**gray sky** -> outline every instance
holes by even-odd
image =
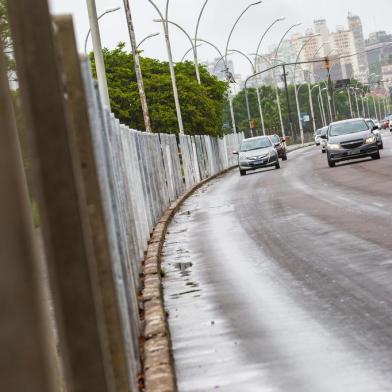
[[[266,38],[263,47],[264,49],[276,44],[289,26],[297,22],[302,22],[302,26],[293,31],[302,33],[311,26],[314,19],[323,17],[327,19],[330,30],[334,30],[337,25],[347,25],[346,17],[349,11],[360,16],[364,27],[365,36],[376,30],[392,30],[388,23],[392,8],[391,0],[375,0],[371,1],[355,0],[264,0],[263,4],[254,7],[243,17],[232,38],[231,48],[242,50],[247,53],[254,52],[258,41],[266,27],[277,17],[286,16],[286,20],[275,27]],[[210,0],[206,8],[199,31],[199,37],[211,40],[223,51],[229,31],[236,18],[251,1],[245,0]],[[160,36],[152,38],[143,45],[144,55],[164,60],[167,60],[161,25],[152,21],[159,16],[147,0],[130,0],[138,42],[148,34],[160,32]],[[50,0],[53,13],[71,13],[74,17],[78,42],[81,50],[88,27],[87,7],[84,0]],[[103,46],[114,48],[119,41],[129,42],[123,6],[120,11],[106,16],[100,23]],[[183,26],[193,38],[197,16],[205,0],[171,0],[170,19]],[[171,36],[174,59],[178,61],[190,46],[183,33],[172,27]],[[123,0],[96,0],[98,14],[109,8],[123,5]],[[250,72],[248,63],[236,54],[233,58],[236,70],[244,76]],[[212,60],[217,53],[204,44],[199,50],[200,60]],[[155,0],[163,11],[166,0]]]

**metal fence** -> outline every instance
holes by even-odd
[[[234,165],[237,161],[231,152],[238,148],[242,135],[227,135],[223,139],[205,136],[150,134],[130,129],[121,123],[102,106],[97,88],[92,78],[87,60],[80,61],[76,47],[72,22],[69,17],[56,17],[54,30],[45,0],[23,5],[20,0],[9,2],[16,48],[16,56],[24,113],[32,146],[33,180],[36,188],[33,193],[38,202],[45,257],[53,299],[53,312],[59,340],[58,345],[67,391],[137,391],[141,368],[139,346],[142,335],[139,300],[142,262],[153,228],[169,205],[195,184]],[[2,166],[9,164],[9,169],[0,171],[4,184],[8,174],[20,180],[2,189],[1,206],[5,219],[0,223],[1,253],[1,277],[9,276],[10,282],[2,282],[1,297],[9,304],[0,333],[2,342],[6,336],[7,345],[0,355],[0,363],[7,363],[12,372],[0,381],[0,390],[25,390],[41,392],[60,390],[54,385],[51,365],[44,360],[53,349],[46,341],[47,318],[42,315],[42,300],[40,292],[41,279],[37,267],[38,255],[33,250],[36,240],[28,210],[28,196],[18,150],[14,148],[11,154],[3,154]],[[17,140],[13,114],[9,104],[0,113],[0,123],[7,127],[0,144],[6,149]],[[0,90],[2,99],[11,103],[2,60]],[[30,359],[26,361],[26,341],[31,343]],[[22,308],[12,312],[12,303]],[[29,20],[32,12],[38,20]],[[10,211],[15,215],[15,223],[11,218]]]

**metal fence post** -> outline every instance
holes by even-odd
[[[29,127],[33,160],[33,171],[49,273],[50,285],[54,292],[54,308],[59,330],[60,342],[65,365],[68,391],[81,391],[107,392],[109,388],[98,321],[97,301],[90,272],[90,245],[87,241],[83,224],[84,218],[80,203],[80,175],[76,168],[75,157],[70,144],[69,135],[70,130],[64,104],[65,95],[58,67],[47,0],[36,0],[32,3],[21,0],[8,1],[8,5],[16,54],[16,59],[25,119]]]
[[[57,41],[61,59],[62,68],[66,80],[69,99],[67,103],[75,139],[80,159],[80,168],[83,180],[83,185],[89,216],[89,226],[94,249],[94,257],[96,265],[102,303],[107,345],[110,355],[108,359],[114,379],[115,390],[119,392],[127,392],[131,388],[136,388],[136,374],[132,380],[128,371],[129,367],[127,356],[118,298],[115,279],[114,267],[105,219],[105,215],[98,175],[98,169],[94,152],[91,127],[79,57],[77,50],[72,19],[69,15],[54,18],[57,28]]]
[[[0,296],[2,304],[0,310],[0,367],[1,371],[0,382],[0,391],[22,391],[28,389],[32,392],[49,392],[56,389],[54,373],[49,362],[50,352],[45,323],[44,308],[45,304],[42,295],[38,273],[39,269],[31,211],[13,110],[8,85],[8,81],[2,47],[0,45],[0,122],[1,126],[0,139],[0,212],[1,216],[0,227]]]

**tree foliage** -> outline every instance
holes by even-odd
[[[10,72],[10,76],[14,77],[13,72],[10,71],[15,71],[15,63],[13,55],[13,49],[11,37],[11,32],[8,17],[7,8],[7,4],[6,0],[0,0],[0,41],[5,53],[7,62],[8,69]]]
[[[193,134],[222,135],[223,105],[227,85],[208,73],[204,67],[200,67],[202,85],[196,82],[194,64],[190,62],[176,64],[175,69],[184,126],[186,134]],[[144,124],[134,66],[133,56],[125,51],[124,44],[120,43],[114,50],[103,49],[111,103],[113,113],[124,123],[135,129],[144,130]],[[152,128],[154,132],[178,133],[178,126],[168,63],[149,58],[140,57],[140,59]],[[94,60],[92,55],[91,60],[94,68]]]

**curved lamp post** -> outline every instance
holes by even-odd
[[[165,19],[161,20],[157,19],[152,20],[155,22],[160,22],[167,23],[173,25],[183,32],[189,41],[191,45],[193,53],[196,77],[198,84],[201,84],[201,82],[198,64],[196,45],[195,44],[188,32],[182,27],[178,24],[172,21]]]
[[[253,129],[251,125],[251,116],[249,102],[248,94],[248,90],[245,86],[245,94],[247,111],[248,121],[252,137],[253,137]],[[254,64],[248,55],[241,51],[239,50],[231,49],[228,51],[235,53],[237,53],[241,55],[248,61],[251,66],[251,69],[254,75],[256,71]],[[262,117],[261,102],[260,97],[258,93],[258,97],[259,109]],[[265,136],[265,131],[263,131],[263,132]]]
[[[185,61],[187,55],[195,49],[192,47],[190,48],[185,52],[180,61],[181,63]],[[195,45],[196,49],[197,48],[203,45],[201,44]]]
[[[297,64],[295,64],[294,69],[294,75],[293,79],[294,83],[294,91],[295,95],[297,112],[299,125],[301,141],[301,144],[304,144],[304,133],[302,121],[301,116],[298,92],[296,80],[296,76]],[[311,36],[304,42],[297,55],[296,61],[294,62],[298,63],[300,57],[302,52],[308,44],[310,42],[316,37],[320,35],[321,34],[316,34]],[[312,111],[313,112],[313,107],[311,106]],[[314,114],[315,113],[312,113],[312,117],[314,115]]]
[[[262,35],[258,43],[255,54],[254,55],[254,73],[258,72],[257,71],[257,62],[261,45],[265,37],[275,24],[285,20],[285,17],[282,17],[275,19],[267,28]],[[256,90],[259,108],[260,115],[263,134],[263,135],[267,134],[265,132],[265,125],[263,112],[262,105],[262,101],[260,95],[260,91],[258,86],[256,86]]]
[[[100,15],[99,15],[97,19],[98,21],[108,14],[113,13],[121,9],[121,7],[114,7],[116,8],[112,8],[105,11]],[[87,48],[88,42],[91,32],[91,28],[89,28],[88,32],[85,39],[84,48],[84,53],[88,54],[87,53]]]
[[[151,34],[142,39],[139,43],[136,48],[139,49],[143,43],[149,39],[159,35],[161,33],[153,33],[155,34]]]
[[[162,21],[162,24],[164,32],[165,39],[168,58],[170,72],[173,92],[175,104],[178,123],[179,131],[180,134],[184,134],[184,130],[181,110],[179,98],[175,73],[173,60],[171,47],[169,33],[169,28],[168,23],[164,20],[168,20],[169,0],[166,0],[165,17],[159,8],[153,0],[147,0],[154,8],[158,12],[159,16]]]
[[[237,18],[229,33],[229,35],[226,44],[224,61],[225,65],[226,73],[226,77],[229,82],[232,81],[232,76],[230,72],[229,71],[227,62],[228,50],[231,38],[236,26],[237,26],[240,20],[245,13],[252,7],[262,3],[262,1],[257,1],[259,2],[252,3],[247,6],[244,10]],[[237,133],[236,126],[235,118],[231,92],[229,90],[229,102],[232,121],[233,131],[235,134]]]
[[[278,86],[276,82],[276,77],[275,68],[273,71],[273,77],[275,81],[276,85],[276,99],[279,111],[279,115],[280,119],[282,134],[285,139],[286,137],[284,127],[282,114],[281,109],[279,93]],[[278,60],[278,53],[281,45],[288,34],[292,29],[301,25],[301,23],[297,23],[292,25],[289,29],[287,29],[281,38],[276,48],[275,53],[274,61]]]

